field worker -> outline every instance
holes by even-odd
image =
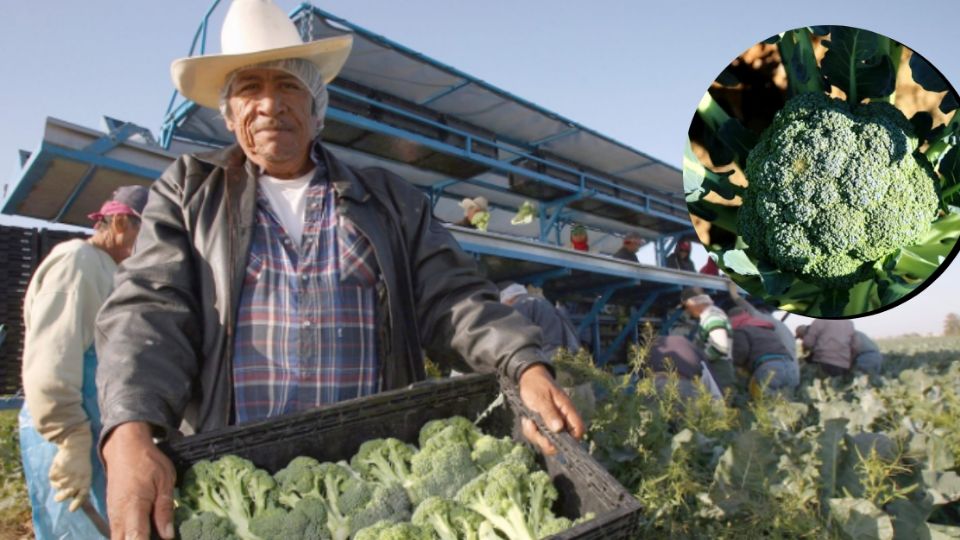
[[[741,296],[737,286],[733,281],[729,281],[727,285],[730,297],[738,307],[742,309],[752,317],[770,323],[791,359],[797,361],[797,346],[794,333],[778,318],[773,315],[773,310],[766,304],[754,305]]]
[[[613,255],[614,258],[625,260],[632,262],[638,262],[637,253],[642,246],[644,245],[645,241],[641,235],[635,232],[629,233],[623,238],[622,245]]]
[[[732,390],[736,383],[736,376],[731,360],[732,346],[732,329],[728,318],[725,312],[714,304],[712,298],[699,288],[687,288],[682,291],[681,296],[682,305],[688,316],[697,321],[698,325],[695,331],[694,343],[704,352],[712,375],[722,391]]]
[[[581,224],[576,224],[571,227],[570,234],[570,240],[572,249],[578,251],[589,252],[589,242],[587,230],[585,226]]]
[[[684,336],[672,335],[658,337],[651,348],[646,362],[655,376],[658,392],[662,392],[668,380],[668,373],[676,372],[678,379],[678,391],[683,399],[692,399],[697,397],[699,386],[695,383],[698,379],[703,382],[703,386],[717,401],[723,401],[723,396],[708,367],[703,352]]]
[[[459,226],[486,231],[489,218],[489,211],[487,199],[481,196],[474,198],[465,198],[458,204],[464,210],[464,218],[454,224]]]
[[[529,294],[527,288],[517,283],[511,283],[502,289],[500,293],[501,302],[514,308],[529,321],[539,327],[542,333],[542,347],[551,359],[558,349],[565,349],[575,353],[581,346],[575,330],[570,322],[561,311],[543,297]]]
[[[770,321],[756,317],[740,307],[734,307],[729,314],[734,337],[733,352],[733,364],[749,374],[749,392],[754,399],[759,398],[761,394],[772,395],[778,394],[787,398],[791,398],[800,381],[799,367],[797,361],[790,353],[790,349],[778,334],[774,325]]]
[[[824,373],[830,376],[837,376],[849,373],[853,362],[853,352],[855,331],[853,323],[849,320],[838,320],[816,319],[809,325],[803,325],[797,328],[797,336],[802,342],[802,348],[805,352],[807,361],[818,364]]]
[[[693,272],[697,271],[690,257],[691,249],[691,242],[687,240],[680,240],[677,244],[673,252],[666,258],[666,267]]]
[[[854,337],[853,354],[854,358],[853,363],[853,369],[856,371],[871,374],[879,374],[883,360],[883,356],[875,342],[868,336],[860,331],[856,331]]]
[[[430,202],[417,188],[384,169],[353,169],[326,150],[319,137],[328,101],[327,86],[347,59],[353,39],[348,35],[302,43],[295,24],[270,0],[234,0],[223,22],[222,53],[173,61],[171,78],[181,94],[199,105],[218,109],[239,144],[216,152],[182,156],[153,184],[135,254],[125,263],[97,320],[97,347],[102,360],[97,382],[103,415],[102,455],[108,475],[108,511],[114,537],[147,538],[152,525],[161,537],[173,538],[174,467],[153,440],[173,437],[183,421],[185,431],[202,432],[291,413],[400,387],[425,379],[423,351],[439,358],[452,347],[476,372],[497,373],[518,383],[521,399],[552,429],[581,437],[585,427],[569,399],[554,382],[548,360],[541,349],[539,329],[500,301],[497,288],[479,275],[473,261],[432,214]],[[548,454],[556,450],[526,417],[523,433]]]
[[[99,534],[88,516],[76,511],[86,499],[101,516],[106,516],[104,473],[95,450],[101,426],[95,384],[97,358],[94,349],[94,327],[97,313],[111,291],[118,264],[129,256],[140,228],[140,215],[147,198],[147,189],[141,186],[125,186],[117,189],[99,211],[89,216],[94,223],[95,234],[88,240],[75,239],[58,244],[40,264],[31,279],[24,300],[24,326],[23,386],[25,402],[20,414],[20,443],[26,481],[32,507],[33,528],[37,538],[98,538]]]

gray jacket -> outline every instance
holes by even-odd
[[[235,322],[255,217],[256,169],[237,145],[218,152],[180,157],[152,186],[135,252],[118,271],[114,291],[98,315],[96,340],[99,362],[97,381],[104,436],[121,422],[144,421],[154,425],[158,436],[165,437],[185,420],[188,429],[201,433],[233,423],[232,351]],[[433,217],[428,199],[409,183],[382,168],[357,170],[344,165],[317,144],[313,156],[325,160],[337,195],[337,210],[371,242],[381,275],[377,288],[379,302],[377,320],[382,390],[400,388],[424,378],[422,350],[444,352],[452,346],[477,372],[498,372],[515,380],[526,367],[544,361],[539,330],[510,308],[499,303],[498,289],[478,274],[474,261],[462,251],[450,233]]]

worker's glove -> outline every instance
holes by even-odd
[[[92,466],[91,459],[92,437],[89,429],[81,429],[72,433],[57,445],[58,449],[51,466],[49,473],[49,480],[56,491],[55,500],[61,502],[72,499],[68,509],[72,512],[81,506],[89,494],[92,478]]]

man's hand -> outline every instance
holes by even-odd
[[[519,391],[522,402],[533,412],[539,413],[545,425],[553,432],[568,431],[574,438],[581,438],[585,429],[582,419],[570,399],[561,388],[557,386],[546,367],[542,365],[534,365],[523,372],[519,380]],[[528,418],[522,418],[522,429],[524,436],[539,447],[544,454],[551,455],[556,454],[556,448],[541,434],[532,420]]]
[[[174,539],[173,509],[173,491],[176,479],[175,470],[170,460],[157,448],[152,439],[150,427],[144,422],[131,422],[117,427],[110,434],[103,447],[103,456],[105,464],[107,481],[107,504],[112,540],[146,540],[150,538],[151,524],[163,539]]]
[[[91,458],[92,436],[88,427],[74,431],[57,444],[57,451],[51,465],[48,476],[52,487],[56,490],[55,499],[58,503],[70,500],[69,509],[71,513],[81,506],[84,500],[88,497],[92,478],[92,465]]]

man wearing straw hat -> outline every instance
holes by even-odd
[[[499,304],[497,288],[477,274],[475,265],[432,214],[429,201],[412,185],[382,169],[356,170],[340,162],[318,139],[328,99],[326,86],[345,64],[353,39],[346,35],[303,44],[294,24],[270,0],[235,0],[223,22],[222,54],[176,60],[171,73],[179,92],[199,105],[219,109],[239,144],[215,153],[180,157],[152,187],[136,252],[117,276],[117,287],[98,317],[97,347],[102,359],[97,381],[104,425],[101,449],[107,472],[109,512],[113,537],[146,538],[152,525],[163,538],[172,538],[174,469],[152,439],[175,436],[178,426],[201,432],[284,414],[408,385],[425,377],[422,352],[453,348],[479,372],[496,373],[517,383],[523,400],[553,430],[581,436],[584,425],[569,399],[553,381],[538,329],[509,307]],[[529,419],[524,419],[524,434],[548,453],[555,450]]]

